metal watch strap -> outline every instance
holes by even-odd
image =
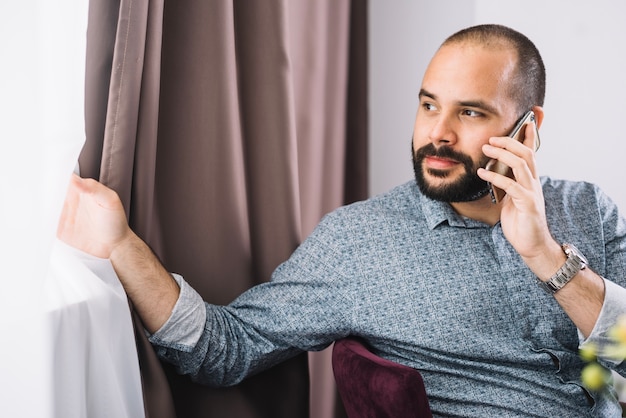
[[[586,268],[587,262],[586,258],[571,244],[563,244],[562,247],[564,252],[567,256],[567,260],[559,270],[546,282],[539,281],[539,285],[548,293],[552,295],[562,288],[582,269]]]

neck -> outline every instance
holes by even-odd
[[[450,204],[459,215],[482,222],[491,226],[495,225],[500,219],[501,203],[493,204],[489,193],[478,200],[469,202],[455,202]]]

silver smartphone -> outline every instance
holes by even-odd
[[[531,110],[522,116],[508,136],[520,142],[523,142],[525,138],[525,127],[529,124],[533,124],[536,134],[536,145],[535,152],[539,147],[540,143],[538,129],[536,123],[534,112]],[[505,164],[495,159],[491,159],[484,168],[488,170],[514,179],[513,170]],[[489,188],[492,201],[494,204],[500,202],[505,195],[505,191],[496,187],[489,183]]]

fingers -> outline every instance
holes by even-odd
[[[96,181],[91,179],[82,179],[74,174],[70,180],[66,197],[57,229],[57,237],[69,245],[100,258],[108,258],[114,248],[121,240],[129,230],[126,220],[124,209],[116,192]]]
[[[489,143],[484,145],[482,149],[484,154],[490,158],[496,159],[510,167],[513,171],[514,179],[482,169],[478,170],[477,174],[484,180],[503,190],[513,197],[523,198],[524,190],[531,191],[535,189],[535,184],[538,178],[533,150],[538,139],[534,127],[531,123],[526,128],[525,135],[525,141],[521,143],[508,137],[494,137],[490,138]]]
[[[539,149],[540,145],[540,140],[539,136],[538,131],[534,123],[528,123],[525,128],[525,138],[523,144],[530,149],[535,151],[535,152]]]
[[[489,144],[485,144],[482,149],[484,154],[490,158],[494,158],[505,164],[513,169],[516,179],[519,179],[518,175],[523,175],[525,170],[534,175],[535,171],[535,163],[534,154],[532,150],[523,144],[509,138],[503,137],[495,137],[490,139]]]
[[[117,193],[103,184],[91,178],[82,178],[74,174],[72,177],[70,184],[70,192],[75,193],[84,198],[89,199],[95,204],[105,209],[112,210],[117,210],[122,206]]]

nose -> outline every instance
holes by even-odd
[[[454,121],[452,117],[446,115],[440,114],[434,121],[429,133],[429,139],[435,146],[451,145],[457,142],[457,138]]]

